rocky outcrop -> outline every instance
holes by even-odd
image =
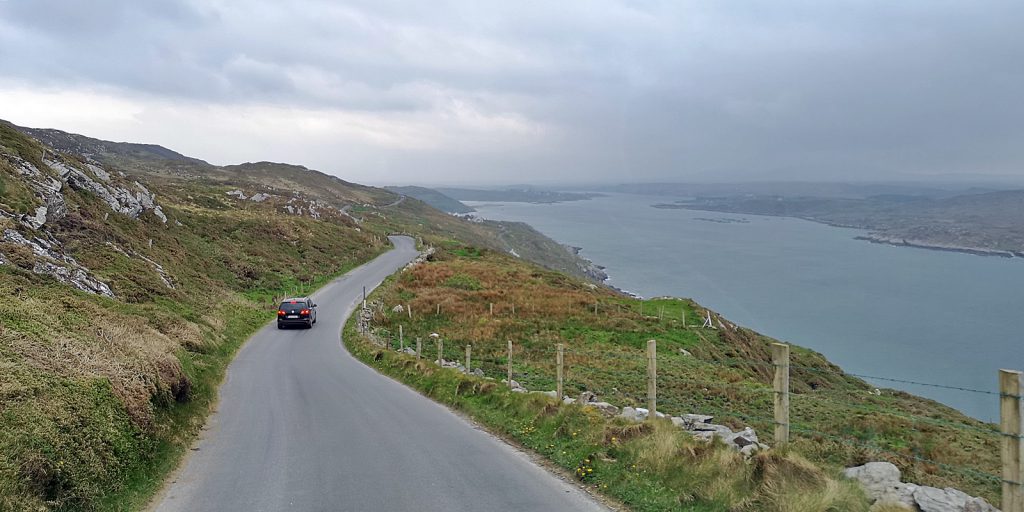
[[[38,259],[32,267],[32,271],[37,274],[49,275],[80,290],[109,297],[115,296],[107,284],[91,276],[89,271],[73,258],[63,253],[59,240],[39,237],[29,239],[14,229],[6,229],[3,233],[2,241],[30,249]]]
[[[886,462],[870,462],[864,465],[845,469],[844,476],[859,481],[875,508],[879,508],[884,506],[897,507],[916,512],[1000,512],[983,498],[971,496],[961,491],[950,488],[941,489],[901,482],[901,471],[893,464]]]

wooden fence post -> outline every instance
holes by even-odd
[[[413,317],[412,314],[411,304],[407,304],[408,318],[409,316],[410,321],[411,321]]]
[[[789,382],[790,378],[789,351],[789,345],[780,343],[773,343],[772,348],[773,365],[775,370],[773,382],[774,394],[774,414],[775,426],[774,437],[776,446],[780,447],[788,444],[790,427],[789,418]]]
[[[417,360],[420,360],[422,355],[422,342],[420,337],[416,337],[416,356]]]
[[[437,339],[437,350],[438,354],[437,365],[443,365],[443,339],[439,337]]]
[[[399,328],[400,347],[400,351],[404,351],[404,330],[402,325],[400,325]]]
[[[493,315],[493,303],[489,303],[489,313],[492,317]]]
[[[513,345],[511,340],[508,340],[507,343],[508,354],[507,361],[507,383],[509,388],[513,387],[512,386],[512,349]]]
[[[441,305],[439,302],[436,306],[436,315],[438,315],[439,317],[441,310]]]
[[[516,312],[515,308],[515,304],[513,302],[512,307],[512,316],[515,316]]]
[[[471,345],[467,344],[465,348],[466,352],[466,361],[465,366],[467,375],[470,371],[471,367]]]
[[[1022,437],[1022,387],[1022,373],[1018,371],[1006,370],[1000,370],[999,376],[1000,386],[1000,423],[1002,435],[1002,505],[1001,509],[1005,512],[1024,512],[1024,482],[1022,482],[1022,465],[1021,454],[1024,441]]]
[[[656,376],[657,372],[656,367],[656,340],[647,340],[648,376],[648,420],[652,420],[656,417],[657,393]]]
[[[560,401],[564,398],[564,387],[563,383],[564,375],[564,344],[560,343],[557,346],[557,355],[556,359],[557,371],[557,377],[556,398]]]

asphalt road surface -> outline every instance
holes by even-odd
[[[251,338],[232,362],[220,391],[220,402],[196,448],[154,505],[156,511],[552,511],[607,510],[574,485],[564,482],[531,462],[528,457],[441,406],[355,360],[342,346],[339,334],[344,321],[362,299],[363,285],[369,290],[416,256],[414,241],[405,237],[393,237],[394,249],[321,289],[314,297],[319,306],[317,323],[313,329],[278,330],[272,323]]]

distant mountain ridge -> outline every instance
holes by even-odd
[[[444,212],[454,214],[461,214],[472,213],[476,210],[434,189],[424,187],[412,186],[389,186],[384,189],[418,199]]]
[[[86,156],[100,160],[115,158],[130,160],[161,160],[170,162],[209,166],[210,164],[200,159],[189,157],[160,145],[123,142],[114,142],[102,140],[54,129],[31,128],[16,126],[18,130],[61,152]]]

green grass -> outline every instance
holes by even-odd
[[[822,470],[794,454],[778,451],[755,456],[750,462],[720,443],[708,444],[695,441],[664,420],[643,425],[607,418],[594,410],[576,405],[561,405],[545,395],[513,393],[494,381],[466,376],[452,369],[441,369],[428,361],[384,350],[357,334],[350,320],[344,337],[347,347],[359,359],[444,404],[460,410],[495,433],[541,455],[574,476],[579,483],[622,502],[634,511],[795,511],[867,511],[867,500],[853,482],[838,481],[835,470]]]
[[[435,331],[445,337],[445,359],[461,360],[465,344],[473,345],[473,361],[489,376],[502,379],[506,370],[506,340],[514,340],[514,378],[531,390],[555,389],[555,345],[566,344],[566,390],[571,396],[587,390],[616,405],[644,406],[646,391],[646,340],[658,340],[658,409],[670,414],[697,413],[715,415],[716,421],[736,429],[752,425],[769,442],[774,427],[771,352],[773,339],[744,328],[734,328],[728,320],[712,315],[716,329],[700,329],[708,310],[688,299],[663,298],[639,301],[495,253],[463,258],[457,245],[428,262],[389,281],[373,295],[385,305],[373,322],[382,332],[397,333],[401,324],[408,340]],[[939,487],[954,487],[999,503],[999,440],[995,426],[982,423],[936,402],[890,389],[874,395],[874,387],[848,375],[813,350],[791,346],[791,391],[792,451],[823,468],[858,465],[871,460],[887,460],[899,466],[907,481]],[[390,308],[396,304],[410,304],[415,315],[394,314]],[[452,279],[477,281],[472,288],[449,286]]]

